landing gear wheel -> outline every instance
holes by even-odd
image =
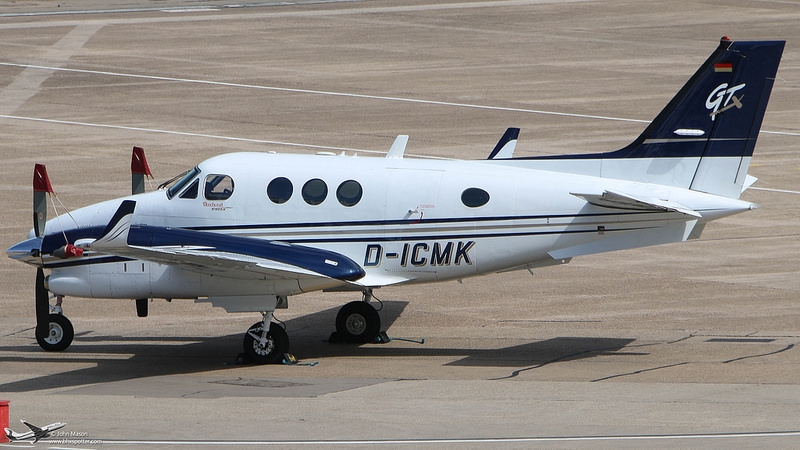
[[[372,342],[380,332],[381,322],[378,312],[368,302],[362,301],[354,301],[345,305],[339,310],[336,320],[336,328],[339,338],[346,342],[360,344]]]
[[[47,351],[62,351],[69,347],[74,337],[74,329],[72,324],[65,316],[58,314],[49,314],[48,319],[49,324],[47,334],[43,336],[36,332],[36,339],[41,348]]]
[[[247,360],[255,364],[277,364],[282,362],[284,354],[288,352],[289,348],[289,339],[285,329],[276,323],[271,322],[265,341],[261,339],[263,332],[263,322],[257,322],[249,328],[247,332],[244,336],[243,346],[245,355]]]

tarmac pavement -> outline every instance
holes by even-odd
[[[0,1],[0,243],[8,247],[23,239],[30,228],[32,164],[45,162],[60,202],[72,209],[129,193],[129,155],[133,145],[145,147],[157,185],[210,156],[229,151],[342,152],[381,156],[399,134],[409,134],[408,154],[429,157],[484,159],[507,127],[521,127],[517,156],[617,150],[634,139],[727,34],[733,39],[786,39],[787,43],[750,171],[759,181],[742,196],[761,208],[710,224],[699,241],[577,258],[567,265],[436,284],[379,289],[383,322],[391,343],[356,346],[328,344],[337,309],[354,295],[319,292],[290,298],[290,308],[277,314],[286,324],[298,365],[256,366],[236,363],[244,331],[260,317],[226,312],[185,300],[151,302],[149,318],[137,319],[133,301],[66,299],[64,309],[76,328],[75,342],[63,353],[43,353],[34,340],[34,268],[0,258],[0,399],[10,400],[10,428],[23,432],[22,418],[38,425],[61,421],[69,424],[36,448],[179,448],[211,446],[593,448],[687,447],[790,448],[800,443],[800,227],[800,6],[792,2],[586,1],[364,1],[239,4],[214,1]]]

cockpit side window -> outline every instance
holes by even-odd
[[[197,199],[198,193],[199,179],[196,179],[189,187],[180,194],[179,198],[186,199]]]
[[[175,177],[159,186],[159,189],[167,188],[167,195],[170,200],[179,192],[196,176],[200,173],[199,167],[195,167]]]
[[[207,200],[225,200],[231,197],[234,189],[234,183],[232,178],[228,175],[216,174],[211,174],[206,177],[205,182],[204,195]]]

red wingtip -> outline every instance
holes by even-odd
[[[44,164],[36,164],[34,169],[33,186],[34,192],[41,192],[54,193]]]
[[[148,176],[152,178],[152,175],[147,162],[143,148],[135,146],[133,150],[131,161],[131,172],[135,174],[140,174]]]

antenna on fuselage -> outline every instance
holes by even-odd
[[[386,158],[403,158],[403,154],[404,154],[409,137],[408,135],[398,135],[386,156]]]

